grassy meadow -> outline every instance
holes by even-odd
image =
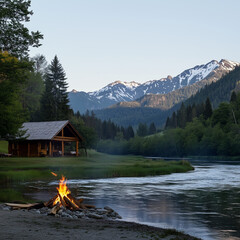
[[[111,155],[100,153],[92,150],[88,152],[88,156],[80,157],[58,157],[52,158],[48,157],[34,158],[0,158],[0,182],[16,182],[42,180],[50,180],[56,178],[50,173],[53,172],[59,176],[63,175],[67,177],[67,179],[89,179],[100,178],[123,177],[132,177],[153,176],[173,173],[182,172],[186,172],[194,169],[186,160],[178,161],[167,161],[161,160],[153,161],[140,156],[134,156],[130,155],[122,156]]]

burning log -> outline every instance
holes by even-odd
[[[67,196],[71,201],[72,202],[76,205],[77,205],[78,208],[82,209],[86,209],[86,207],[82,204],[83,200],[82,198],[78,200],[79,199],[75,199],[71,194],[68,194]]]
[[[55,196],[47,202],[43,204],[46,206],[44,207],[52,207],[54,203],[58,196],[57,194],[56,196]]]
[[[82,208],[81,203],[70,194],[67,195],[67,196],[70,200],[71,202],[75,204],[77,208]],[[82,200],[83,202],[83,199]]]
[[[64,200],[67,204],[68,207],[71,207],[69,208],[75,210],[79,209],[79,207],[67,197],[65,196],[64,195]]]
[[[70,193],[67,195],[67,198],[71,199],[69,200],[75,203],[77,205],[80,203],[78,199],[74,198]],[[81,199],[81,202],[83,202],[83,199]]]
[[[58,193],[57,195],[60,200],[61,205],[65,208],[66,208],[66,203],[62,196]],[[57,200],[57,199],[56,198],[56,200]]]

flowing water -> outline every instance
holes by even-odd
[[[197,237],[208,240],[215,239],[240,239],[240,165],[235,163],[216,162],[212,163],[200,161],[191,162],[196,167],[194,171],[187,173],[180,173],[162,176],[152,177],[128,178],[122,178],[91,180],[68,180],[68,186],[74,196],[85,198],[85,202],[96,205],[98,207],[109,206],[115,210],[122,216],[124,221],[132,221],[164,228],[173,228]],[[28,197],[40,200],[46,200],[55,195],[58,181],[47,183],[43,182],[25,183],[24,190]]]

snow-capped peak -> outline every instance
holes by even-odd
[[[119,85],[120,84],[125,86],[129,88],[135,88],[141,85],[141,84],[134,81],[128,82],[117,81],[113,82],[107,85],[108,86],[112,86]]]
[[[238,65],[240,64],[238,63],[233,61],[229,61],[224,59],[222,59],[219,63],[221,67],[225,69],[227,71],[231,71]]]

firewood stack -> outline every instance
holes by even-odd
[[[44,203],[45,207],[52,208],[53,212],[58,211],[54,214],[56,214],[61,207],[63,207],[70,210],[78,210],[91,208],[95,208],[95,205],[83,204],[83,198],[78,199],[74,198],[71,194],[66,195],[68,196],[64,196],[62,197],[59,193],[56,195],[51,199],[48,202]]]
[[[85,204],[83,204],[83,198],[77,199],[71,196],[69,193],[67,197],[64,196],[62,199],[62,197],[57,195],[52,198],[47,202],[43,203],[34,203],[30,204],[30,203],[25,204],[13,203],[4,203],[8,206],[12,208],[11,209],[15,210],[24,209],[38,209],[43,207],[47,207],[51,209],[50,212],[50,213],[54,215],[58,213],[58,212],[62,207],[73,211],[79,210],[80,211],[84,209],[97,208],[93,205]],[[61,204],[58,201],[55,205],[54,203],[58,197],[60,198]]]

